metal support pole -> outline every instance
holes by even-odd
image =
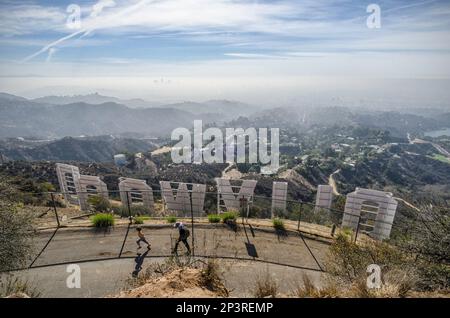
[[[129,221],[131,225],[132,222],[131,207],[130,201],[129,198],[130,194],[129,191],[126,191],[127,203],[127,207],[129,215]]]
[[[248,221],[250,211],[250,207],[249,200],[247,199],[245,199],[247,211],[246,215],[247,223]]]
[[[243,195],[242,198],[240,200],[240,209],[242,217],[242,224],[244,224],[244,218],[245,204],[247,200],[246,199]],[[248,216],[248,210],[247,212],[247,218]]]
[[[51,193],[51,195],[52,203],[55,215],[57,222],[57,226],[59,229],[60,225],[60,222],[56,206],[56,203],[54,199],[54,193]]]
[[[361,216],[358,216],[358,222],[357,227],[355,233],[355,244],[357,241],[358,234],[359,232],[360,224]]]
[[[220,214],[220,194],[218,188],[217,191],[217,214]]]
[[[127,199],[127,203],[129,215],[129,223],[127,227],[127,230],[125,234],[124,240],[123,240],[121,248],[119,253],[118,258],[121,258],[126,242],[129,232],[130,228],[132,224],[131,212],[129,198],[129,193],[130,192],[126,191]]]
[[[300,232],[300,228],[301,216],[302,206],[300,202],[299,216],[298,221],[297,231]]]
[[[195,256],[195,241],[194,224],[194,217],[193,210],[192,195],[192,191],[189,196],[190,201],[191,219],[192,236],[191,240],[192,244],[191,254],[194,258]]]

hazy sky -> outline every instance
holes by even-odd
[[[336,100],[421,100],[442,103],[450,100],[450,1],[413,1],[286,0],[276,1],[246,0],[146,0],[125,1],[119,0],[87,1],[0,1],[0,90],[32,97],[50,94],[77,94],[97,91],[124,97],[140,97],[152,100],[200,100],[216,98],[240,99],[248,102],[289,103],[293,101]],[[369,28],[367,7],[373,2],[381,8],[381,28]],[[81,20],[73,19],[74,5],[80,6]]]

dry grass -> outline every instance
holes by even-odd
[[[403,272],[391,272],[385,276],[385,281],[380,288],[367,288],[366,277],[362,277],[349,284],[332,277],[327,280],[322,288],[317,287],[306,274],[302,276],[302,284],[299,284],[294,290],[292,294],[293,297],[307,298],[402,298],[412,296],[411,287],[413,283],[410,277]]]
[[[223,286],[223,282],[221,276],[221,274],[218,262],[216,259],[209,259],[205,265],[201,272],[201,281],[202,285],[209,289],[213,291],[223,291],[228,297],[228,291],[224,290]]]
[[[220,266],[216,260],[212,259],[205,263],[201,262],[191,263],[185,266],[179,265],[174,258],[167,258],[164,263],[150,265],[147,269],[139,274],[138,277],[129,279],[128,282],[129,289],[121,292],[117,297],[174,297],[181,298],[208,297],[229,297],[229,292],[225,286],[221,277]]]
[[[271,297],[274,298],[278,295],[278,289],[279,289],[278,285],[276,281],[271,275],[267,269],[266,271],[258,276],[255,283],[254,290],[254,297],[261,298]]]
[[[0,279],[0,298],[6,297],[11,298],[36,298],[40,296],[40,292],[38,291],[36,287],[32,286],[28,280],[24,280],[10,274],[6,274],[5,276]]]
[[[318,288],[306,274],[302,278],[303,282],[294,289],[293,296],[298,297],[341,297],[364,298],[398,298],[409,297],[417,284],[417,274],[414,265],[409,258],[398,250],[393,246],[386,243],[370,241],[362,243],[356,243],[351,240],[351,236],[341,233],[337,237],[330,249],[330,254],[325,266],[329,274],[322,285],[322,288]],[[368,276],[367,269],[369,264],[376,264],[380,266],[381,270],[381,284],[380,288],[369,288],[367,282]]]
[[[205,265],[201,272],[201,279],[200,281],[203,286],[212,291],[216,292],[220,295],[224,297],[229,297],[229,292],[225,287],[223,283],[222,276],[218,262],[216,259],[209,259]]]
[[[291,296],[302,298],[335,298],[340,296],[340,292],[337,286],[334,282],[330,281],[322,288],[317,288],[313,282],[307,274],[302,274],[302,284],[298,284],[294,290]]]
[[[165,259],[163,263],[151,263],[146,269],[142,271],[135,277],[129,278],[126,282],[128,287],[132,289],[139,287],[146,284],[150,280],[158,277],[163,276],[172,271],[180,267],[175,261],[174,257],[170,257]]]

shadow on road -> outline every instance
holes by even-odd
[[[137,253],[137,255],[135,259],[135,263],[136,263],[134,271],[132,272],[132,276],[135,277],[137,277],[139,273],[142,269],[142,266],[145,259],[150,250],[151,249],[147,249],[147,251],[142,254],[141,253]]]

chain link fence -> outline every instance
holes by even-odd
[[[178,221],[184,223],[190,231],[189,243],[193,257],[213,257],[260,261],[321,271],[327,254],[327,248],[332,238],[340,231],[347,231],[341,227],[344,211],[328,208],[316,208],[314,203],[290,200],[285,200],[285,208],[273,208],[272,197],[257,196],[238,198],[239,202],[239,209],[233,210],[236,219],[218,222],[220,216],[224,214],[220,198],[216,192],[206,192],[202,200],[192,200],[192,190],[180,194],[174,189],[172,193],[177,200],[170,204],[161,190],[151,190],[152,201],[150,205],[144,199],[146,191],[115,191],[101,192],[93,190],[85,193],[60,193],[54,192],[28,194],[28,206],[32,208],[37,231],[35,241],[36,250],[28,267],[36,267],[64,263],[132,257],[138,252],[136,227],[141,227],[153,247],[148,256],[161,257],[171,257],[175,243],[180,235],[172,224]],[[100,213],[109,214],[114,220],[114,226],[105,228],[93,228],[92,217]],[[371,233],[359,223],[365,222],[359,215],[358,227],[352,233],[354,239],[358,240]],[[89,207],[81,209],[77,201],[84,194]],[[184,246],[180,244],[179,249],[181,254],[185,255]],[[207,218],[211,215],[219,216],[215,218]]]

